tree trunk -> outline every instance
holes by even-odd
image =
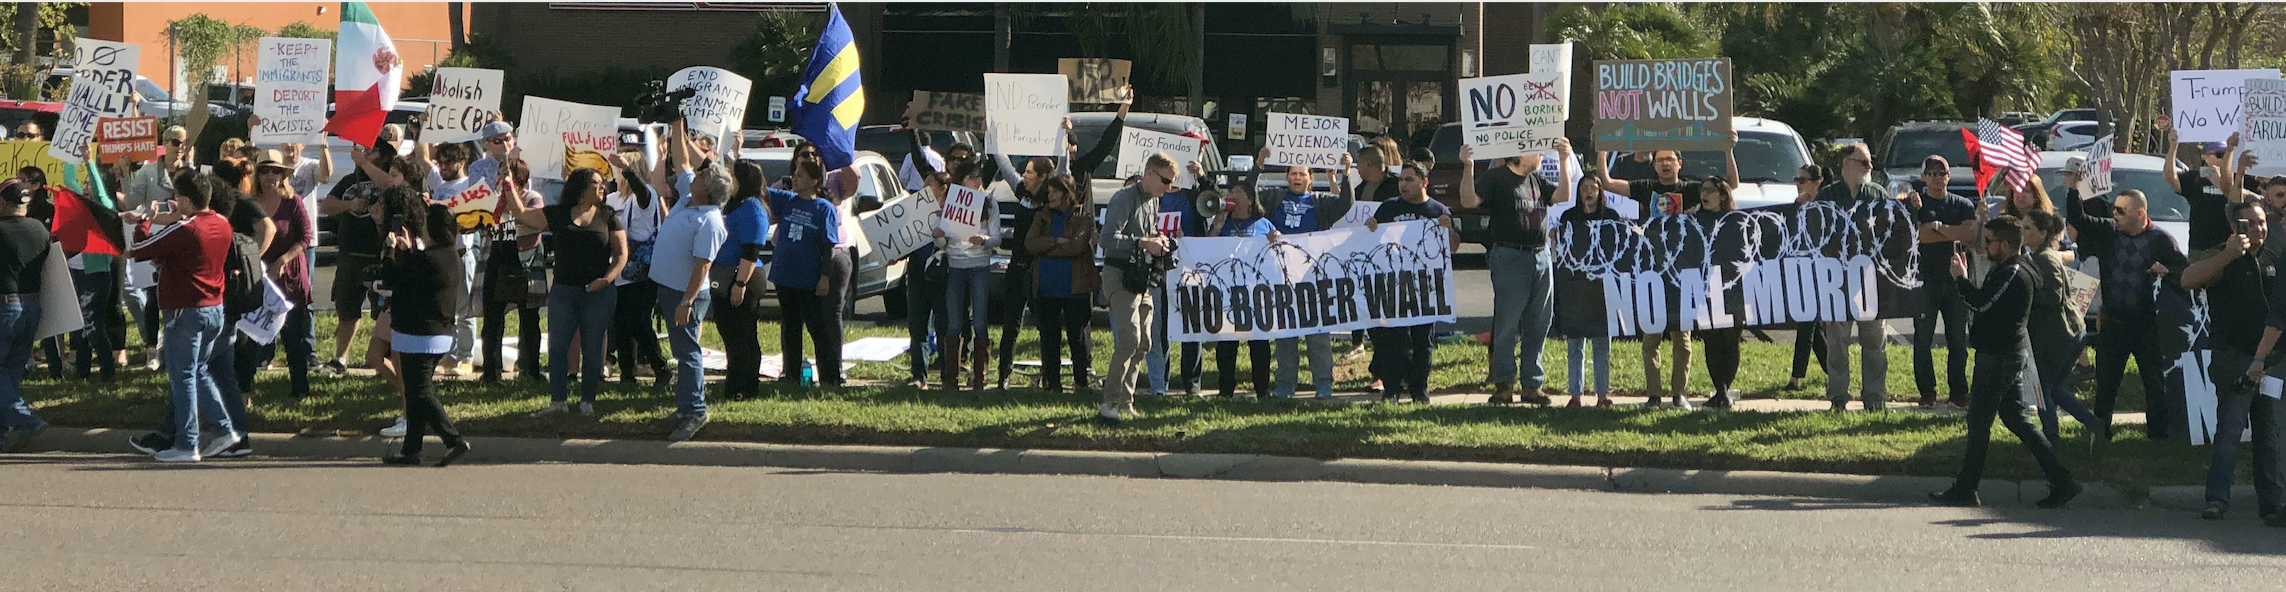
[[[1206,115],[1203,109],[1203,79],[1205,44],[1205,32],[1204,3],[1193,2],[1191,6],[1190,22],[1193,35],[1193,48],[1188,88],[1189,94],[1188,108],[1192,115],[1202,117]],[[1233,110],[1243,106],[1233,106]]]
[[[36,51],[38,14],[42,3],[34,2],[16,2],[15,7],[14,26],[18,42],[13,62],[19,66],[28,67],[32,65]]]
[[[1003,4],[995,4],[993,11],[994,23],[994,72],[1008,72],[1010,67],[1010,48],[1012,37],[1011,23],[1007,7]]]
[[[448,21],[450,49],[456,53],[462,50],[466,45],[465,22],[464,14],[466,3],[462,2],[448,2]]]

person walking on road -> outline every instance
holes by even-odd
[[[379,276],[386,289],[391,320],[390,346],[402,362],[403,390],[407,430],[397,453],[384,455],[381,461],[391,465],[419,465],[426,434],[433,431],[448,449],[435,465],[444,468],[467,453],[471,448],[436,397],[435,373],[441,359],[455,346],[456,315],[467,293],[465,271],[456,244],[458,233],[447,208],[427,204],[418,193],[406,186],[388,189],[370,215],[382,222],[384,251]]]
[[[2038,280],[2033,273],[2025,269],[2019,253],[2021,241],[2017,219],[2003,215],[1986,222],[1983,252],[1993,264],[1981,286],[1969,283],[1967,257],[1956,253],[1950,266],[1950,274],[1975,317],[1970,338],[1977,362],[1968,413],[1968,440],[1963,465],[1952,487],[1929,495],[1937,505],[1968,507],[1979,506],[1978,488],[1981,481],[1995,417],[2029,449],[2050,483],[2049,495],[2035,503],[2040,508],[2060,508],[2074,498],[2083,488],[2061,464],[2054,447],[2031,423],[2034,403],[2021,387],[2026,361],[2022,355],[2028,344],[2026,326]]]

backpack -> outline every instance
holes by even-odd
[[[265,299],[263,265],[260,259],[259,243],[250,235],[232,232],[230,248],[225,258],[225,275],[223,289],[226,316],[237,317],[261,309]]]

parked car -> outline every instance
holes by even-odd
[[[2169,188],[2166,175],[2180,174],[2181,166],[2156,156],[2121,153],[2113,156],[2113,191],[2093,196],[2108,199],[2127,189],[2142,191],[2148,202],[2148,213],[2156,226],[2167,232],[2180,244],[2188,238],[2189,203],[2186,199]],[[2050,151],[2040,153],[2040,164],[2036,172],[2059,212],[2071,204],[2067,203],[2068,195],[2060,172],[2068,159],[2086,156],[2080,151]]]
[[[2084,151],[2097,140],[2098,124],[2093,121],[2067,121],[2058,123],[2051,128],[2042,144],[2047,150],[2062,151]]]
[[[2012,126],[2037,145],[2046,141],[2048,131],[2061,122],[2072,121],[2096,121],[2098,117],[2097,109],[2089,108],[2069,108],[2056,111],[2040,121]]]
[[[870,242],[858,236],[853,242],[859,252],[852,283],[852,301],[874,296],[883,296],[885,310],[902,312],[904,306],[903,279],[906,267],[906,261],[889,262],[874,251]],[[907,192],[897,181],[896,169],[880,154],[868,151],[858,151],[851,167],[857,170],[859,181],[855,196],[851,202],[855,207],[843,212],[843,216],[852,218],[878,208],[884,203],[903,197]],[[782,178],[791,167],[792,148],[759,148],[740,150],[739,160],[759,164],[769,179]],[[763,265],[767,267],[770,250],[765,247]]]
[[[2032,112],[2018,111],[2009,111],[1999,114],[2001,115],[1994,120],[2003,125],[2013,126],[2036,121],[2040,116]]]
[[[64,104],[59,102],[0,100],[0,131],[13,132],[21,123],[36,122],[42,130],[46,130],[51,133],[55,128]]]
[[[1929,155],[1943,156],[1950,165],[1948,190],[1959,195],[1976,195],[1975,173],[1969,157],[1966,132],[1973,134],[1973,125],[1956,121],[1923,121],[1900,124],[1890,131],[1888,145],[1874,152],[1877,168],[1883,178],[1879,179],[1882,183],[1903,182],[1917,189],[1922,185],[1920,178],[1921,164]]]
[[[749,128],[742,131],[741,149],[787,147],[792,147],[806,142],[807,140],[786,130],[780,129],[759,129]]]
[[[140,99],[138,110],[141,115],[158,117],[163,119],[183,116],[189,113],[191,103],[174,99],[169,92],[144,76],[137,75],[131,85]],[[63,98],[61,93],[74,70],[65,66],[52,69],[42,88],[52,98]],[[228,106],[206,103],[210,117],[225,117],[237,114],[238,110]]]

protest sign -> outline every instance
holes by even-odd
[[[1173,158],[1177,171],[1174,186],[1184,188],[1197,187],[1197,179],[1188,169],[1187,163],[1200,161],[1204,153],[1204,142],[1195,138],[1137,128],[1124,128],[1120,136],[1121,146],[1117,163],[1117,178],[1122,179],[1143,174],[1145,163],[1153,153],[1164,152]]]
[[[494,113],[500,112],[505,73],[499,70],[472,68],[437,68],[421,135],[423,141],[442,143],[463,142],[480,139],[481,129]]]
[[[1127,91],[1131,77],[1131,61],[1122,59],[1082,58],[1060,58],[1059,71],[1068,79],[1070,86],[1069,102],[1092,104],[1129,104],[1133,98]]]
[[[1176,342],[1248,341],[1385,327],[1407,327],[1455,320],[1455,302],[1448,231],[1430,220],[1382,224],[1377,230],[1350,228],[1286,235],[1276,242],[1253,238],[1185,238],[1166,279],[1169,339]]]
[[[2104,136],[2090,146],[2083,167],[2089,186],[2089,196],[2109,194],[2114,190],[2113,172],[2115,159],[2111,147],[2114,136]]]
[[[2278,69],[2239,69],[2235,70],[2179,70],[2171,72],[2172,90],[2172,127],[2177,131],[2178,141],[2188,143],[2225,141],[2230,134],[2240,130],[2242,103],[2240,93],[2248,79],[2279,79],[2281,75]]]
[[[947,188],[946,202],[941,209],[941,219],[937,228],[944,230],[949,240],[964,241],[968,238],[982,233],[984,210],[991,197],[988,193],[963,186],[955,185]]]
[[[236,323],[235,328],[257,343],[265,345],[271,344],[287,322],[287,315],[294,307],[280,287],[268,278],[262,280],[264,298],[262,306],[255,311],[246,314]]]
[[[678,71],[669,78],[666,85],[669,90],[688,88],[696,90],[696,94],[682,102],[682,106],[687,122],[687,128],[698,134],[716,138],[719,144],[723,141],[722,135],[734,134],[743,127],[752,84],[751,80],[721,68],[701,66],[694,66]]]
[[[1843,210],[1830,203],[1788,204],[1732,212],[1666,216],[1642,223],[1609,220],[1558,225],[1552,233],[1551,251],[1560,274],[1557,284],[1560,322],[1567,334],[1625,336],[1672,331],[1899,318],[1917,313],[1922,307],[1913,215],[1897,200],[1879,200]]]
[[[1061,124],[1068,113],[1069,97],[1065,76],[1058,74],[1014,74],[986,73],[986,110],[989,133],[996,153],[1014,156],[1061,156],[1066,153],[1061,140]]]
[[[986,119],[984,107],[984,95],[973,93],[960,93],[929,91],[914,91],[914,96],[904,114],[910,125],[918,129],[981,133],[986,130]]]
[[[88,162],[98,120],[105,117],[127,117],[135,114],[127,101],[132,94],[136,67],[139,62],[139,47],[133,44],[78,38],[74,47],[75,60],[69,93],[52,135],[52,143],[45,147],[54,158],[62,162],[77,164]]]
[[[480,180],[455,194],[440,201],[454,213],[456,225],[463,230],[472,230],[497,226],[499,221],[497,214],[500,198],[499,192],[489,182]]]
[[[1554,74],[1557,80],[1556,93],[1567,99],[1563,102],[1564,108],[1561,118],[1568,120],[1570,114],[1569,110],[1571,82],[1573,71],[1573,44],[1569,40],[1561,43],[1551,44],[1532,44],[1529,49],[1528,72],[1536,74]]]
[[[331,40],[321,39],[264,37],[259,40],[259,54],[255,81],[257,89],[253,112],[260,120],[249,132],[252,143],[262,146],[310,142],[320,138],[328,118],[327,103],[331,99],[329,74],[332,63]]]
[[[1369,201],[1353,203],[1344,216],[1328,228],[1340,228],[1363,227],[1366,220],[1372,220],[1381,203]]]
[[[98,120],[97,140],[99,161],[105,163],[118,162],[122,157],[131,162],[151,161],[157,157],[158,130],[156,117],[102,118]]]
[[[1472,148],[1472,158],[1486,160],[1511,157],[1553,149],[1556,140],[1564,137],[1565,120],[1563,115],[1570,98],[1561,92],[1561,73],[1529,73],[1462,80],[1463,142]]]
[[[1592,133],[1595,149],[1608,151],[1675,150],[1721,150],[1731,148],[1733,92],[1731,65],[1727,58],[1707,59],[1625,60],[1594,62],[1596,110]]]
[[[939,205],[934,199],[925,199],[921,193],[913,193],[886,203],[879,209],[866,213],[858,219],[865,239],[872,245],[872,251],[884,260],[893,260],[904,257],[933,240],[932,231],[938,227]]]
[[[617,119],[620,109],[616,107],[588,105],[538,97],[526,97],[520,119],[520,146],[530,164],[532,178],[564,179],[569,171],[580,167],[599,168],[611,179],[615,167],[609,166],[609,157],[617,152]]]
[[[2257,157],[2257,164],[2247,172],[2257,176],[2268,177],[2286,173],[2286,80],[2270,79],[2247,79],[2242,90],[2242,123],[2238,130],[2241,148]]]
[[[1348,118],[1280,113],[1268,113],[1267,129],[1264,139],[1268,152],[1268,158],[1264,164],[1274,166],[1304,166],[1322,169],[1331,169],[1339,166],[1341,157],[1348,152]]]
[[[6,166],[5,171],[18,171],[25,167],[39,167],[54,184],[69,177],[64,161],[57,158],[53,153],[51,143],[43,141],[21,140],[0,141],[0,166]]]
[[[41,314],[35,326],[34,339],[41,340],[85,327],[85,315],[80,307],[80,301],[64,250],[60,244],[51,242],[41,272],[42,286],[37,298]]]

